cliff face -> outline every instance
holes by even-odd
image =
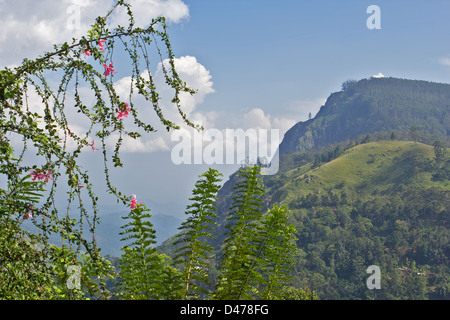
[[[314,119],[297,123],[286,134],[280,146],[280,154],[288,153],[323,147],[335,143],[354,140],[363,135],[379,133],[386,135],[394,133],[406,138],[410,128],[414,126],[420,131],[419,137],[421,141],[431,144],[433,139],[438,139],[449,142],[450,130],[450,85],[423,81],[388,78],[369,78],[355,82],[347,83],[344,90],[331,94]]]

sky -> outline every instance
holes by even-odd
[[[286,0],[135,0],[130,2],[135,10],[137,24],[144,25],[152,18],[162,15],[167,18],[170,38],[176,58],[176,68],[182,78],[198,92],[193,97],[183,96],[182,103],[189,118],[204,125],[206,129],[250,129],[279,130],[281,140],[283,133],[298,122],[307,120],[310,112],[314,116],[332,92],[339,91],[343,82],[349,79],[357,80],[380,74],[391,77],[450,83],[450,2],[446,0],[324,0],[308,1]],[[44,52],[52,49],[52,45],[78,38],[86,32],[95,17],[105,14],[113,4],[114,0],[43,0],[39,1],[27,0],[10,1],[0,0],[0,68],[18,66],[24,57],[35,58]],[[182,217],[193,187],[199,175],[211,166],[222,171],[225,182],[240,164],[174,164],[172,152],[177,142],[171,141],[171,134],[161,130],[138,141],[126,141],[122,157],[125,167],[113,171],[113,182],[126,194],[134,194],[149,207],[167,208],[155,213]],[[87,151],[83,161],[92,179],[102,186],[101,154]],[[119,68],[113,78],[118,92],[127,92],[127,70]],[[153,71],[159,83],[163,83],[159,64]],[[100,203],[109,204],[112,200],[100,192]],[[111,23],[120,23],[125,17],[117,13]],[[74,128],[82,130],[85,124],[75,119]],[[379,8],[378,13],[367,9],[374,4]],[[41,107],[37,98],[33,106],[37,110]],[[121,62],[119,53],[114,63],[119,66]],[[168,115],[175,115],[167,102]],[[90,94],[86,88],[84,93],[87,98]],[[143,111],[143,116],[153,117]],[[143,106],[144,101],[136,100]]]

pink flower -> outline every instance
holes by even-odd
[[[31,211],[33,208],[33,206],[30,206],[30,210],[28,212],[23,218],[25,220],[29,218],[32,218],[33,217],[31,213]]]
[[[113,62],[111,62],[108,67],[106,64],[103,64],[103,66],[105,69],[104,75],[107,76],[108,76],[112,73],[116,73],[113,67]]]
[[[89,48],[86,48],[84,53],[86,56],[90,56],[91,54],[91,52],[87,49]]]
[[[122,120],[123,120],[124,117],[128,117],[128,113],[131,109],[129,108],[127,103],[125,103],[125,109],[119,110],[117,112],[118,114],[117,119]]]
[[[103,39],[101,39],[97,42],[99,42],[99,49],[102,51],[104,51],[104,47],[103,43],[107,41]]]
[[[32,181],[35,181],[36,179],[40,180],[44,180],[46,182],[50,181],[48,180],[53,180],[49,175],[53,174],[51,170],[46,173],[45,172],[43,173],[37,172],[35,171],[30,173],[30,174],[32,177]]]
[[[50,170],[45,174],[43,174],[43,179],[45,179],[45,182],[48,182],[49,180],[53,180],[49,175],[53,174],[52,173],[52,171]]]
[[[127,117],[127,115],[123,112],[119,110],[118,112],[117,110],[118,116],[117,114],[117,119],[122,120],[123,120],[123,117]]]
[[[99,149],[94,147],[94,141],[93,139],[90,145],[93,151],[99,150]]]
[[[32,177],[32,181],[35,181],[37,177],[39,180],[38,176],[39,178],[39,174],[34,171],[35,172],[31,172],[30,174]]]
[[[138,204],[137,203],[136,196],[133,194],[132,193],[133,199],[131,201],[131,210],[134,210],[137,206]],[[144,203],[139,203],[139,205],[141,205]]]

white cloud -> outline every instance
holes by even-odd
[[[444,57],[440,59],[439,58],[439,63],[444,66],[449,67],[450,67],[450,57]]]
[[[181,0],[134,0],[131,4],[133,9],[135,22],[138,26],[142,26],[148,24],[152,18],[163,16],[170,22],[178,23],[182,20],[189,17],[189,7]],[[120,25],[124,26],[127,25],[129,17],[126,13],[125,9],[119,9],[114,15],[112,25]]]
[[[282,117],[274,117],[270,114],[266,114],[262,109],[258,108],[254,108],[249,111],[243,114],[242,119],[240,122],[241,127],[245,129],[251,128],[258,129],[268,129],[266,130],[274,129],[278,129],[280,132],[280,136],[285,135],[283,134],[298,122],[292,118]]]
[[[258,108],[253,108],[248,112],[243,115],[243,121],[242,125],[246,128],[263,129],[270,129],[271,127],[271,122],[270,115],[265,115],[264,111],[262,109]]]
[[[61,1],[47,0],[36,1],[32,0],[23,0],[19,1],[0,1],[0,67],[19,65],[24,58],[35,58],[45,52],[52,50],[54,44],[61,44],[65,42],[71,42],[73,38],[79,38],[87,32],[95,21],[96,17],[105,15],[112,7],[115,1],[111,0],[65,0]],[[143,27],[149,24],[152,18],[160,16],[166,16],[168,22],[178,23],[189,16],[189,7],[181,0],[135,0],[131,2],[137,25]],[[128,20],[122,9],[111,17],[110,22],[112,26],[121,25],[126,27]]]
[[[191,129],[183,129],[175,135],[171,144],[172,156],[176,158],[175,163],[180,163],[180,161],[184,161],[200,164],[202,160],[209,164],[237,164],[242,163],[247,155],[250,161],[255,161],[259,157],[265,157],[269,159],[273,157],[285,132],[295,124],[295,120],[286,118],[274,117],[265,113],[261,108],[253,108],[247,111],[243,110],[234,114],[227,113],[225,117],[223,114],[214,114],[211,116],[218,116],[221,121],[218,121],[219,127],[205,127],[205,131],[198,133]],[[183,160],[180,156],[179,148],[190,151],[190,154]],[[230,148],[234,154],[230,156],[229,152]],[[212,156],[212,150],[214,150],[214,156]],[[216,163],[214,159],[221,161]]]
[[[214,92],[212,78],[209,71],[192,56],[184,56],[176,59],[174,62],[175,68],[181,79],[187,83],[187,86],[196,91],[194,95],[184,92],[180,94],[181,105],[185,114],[190,114],[195,111],[196,106],[202,103],[207,95]],[[171,99],[173,90],[164,85],[165,82],[161,62],[155,74],[156,81],[160,88],[163,88],[162,96],[167,99]],[[166,68],[169,71],[169,62],[167,59],[163,61]]]
[[[177,72],[181,79],[186,82],[187,86],[197,91],[193,96],[187,93],[180,93],[180,105],[182,110],[190,121],[202,124],[206,127],[212,127],[219,114],[212,112],[201,113],[196,111],[197,106],[202,103],[207,95],[214,92],[210,72],[192,56],[184,56],[175,59],[174,63]],[[125,152],[147,152],[164,151],[168,150],[170,142],[170,133],[167,132],[154,111],[151,102],[147,101],[136,93],[132,98],[139,117],[156,128],[158,132],[136,139],[127,139],[123,144],[129,145],[121,150]],[[161,63],[160,63],[154,75],[154,79],[160,98],[159,105],[166,119],[177,124],[182,124],[183,120],[179,114],[177,108],[171,102],[174,93],[173,89],[168,87],[165,81]],[[130,91],[131,77],[124,77],[115,82],[115,87],[118,94],[125,100],[128,96]],[[146,71],[141,75],[148,80],[148,72]],[[114,145],[111,139],[110,144]],[[169,61],[165,61],[165,66],[168,62]],[[130,121],[126,119],[123,121]]]
[[[372,78],[384,78],[385,77],[382,73],[378,73],[378,74],[372,76]]]

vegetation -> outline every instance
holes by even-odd
[[[180,275],[168,262],[169,257],[158,253],[154,246],[155,242],[155,232],[152,224],[149,220],[152,216],[148,213],[144,213],[149,211],[144,205],[140,205],[131,211],[125,219],[131,221],[122,226],[123,230],[120,234],[125,236],[120,241],[132,240],[122,248],[123,253],[119,260],[118,270],[119,274],[117,285],[119,297],[125,299],[164,299],[177,297],[178,283],[171,280],[175,277]]]
[[[278,175],[265,178],[267,193],[272,195],[271,203],[287,206],[290,210],[290,222],[296,226],[297,244],[300,252],[296,267],[296,282],[306,285],[322,299],[448,299],[450,278],[449,260],[450,254],[450,181],[445,174],[449,164],[446,149],[435,150],[442,144],[436,143],[434,147],[419,143],[388,140],[362,144],[348,149],[335,159],[315,166],[308,163],[303,166],[280,171]],[[380,290],[368,290],[365,283],[367,277],[366,268],[371,265],[379,266],[382,273]],[[299,158],[298,153],[285,156]]]
[[[181,92],[194,93],[179,77],[174,67],[174,58],[164,18],[153,19],[146,29],[135,27],[132,6],[121,0],[104,16],[98,17],[86,36],[58,46],[34,60],[25,59],[21,65],[13,69],[6,68],[0,72],[0,172],[2,184],[0,190],[0,299],[60,299],[105,298],[110,296],[105,283],[116,274],[109,261],[102,257],[95,238],[96,228],[100,222],[97,205],[98,200],[88,173],[78,164],[82,149],[97,151],[102,155],[107,189],[117,202],[133,208],[136,200],[123,194],[111,183],[109,175],[109,160],[116,167],[123,166],[119,154],[124,137],[136,138],[154,131],[154,126],[141,120],[132,100],[133,93],[140,95],[150,102],[159,120],[169,130],[180,126],[166,119],[158,103],[159,97],[150,69],[142,70],[141,66],[150,66],[150,53],[155,50],[155,57],[168,61],[170,68],[163,66],[166,83],[174,95],[173,101],[186,125],[201,129],[189,121],[181,109],[179,97]],[[115,73],[113,59],[118,47],[130,57],[130,94],[126,101],[116,93],[113,78]],[[108,29],[109,17],[120,8],[127,14],[129,25]],[[86,132],[80,132],[72,126],[69,107],[76,110],[79,118],[84,118],[89,125]],[[82,97],[81,88],[90,88],[96,105],[89,107]],[[113,155],[109,157],[106,146],[106,139],[117,133],[117,139]],[[42,104],[42,113],[36,112],[28,99],[33,93]],[[123,262],[135,260],[135,254],[148,255],[131,247]],[[67,207],[61,209],[55,201],[67,195]],[[76,276],[81,284],[74,289],[66,284]],[[134,117],[134,132],[126,123],[126,117]],[[140,220],[134,215],[129,217],[136,224]],[[55,239],[59,240],[60,245],[54,246]],[[76,274],[69,274],[68,270],[75,270]]]
[[[177,241],[175,241],[174,246],[181,245],[176,251],[175,264],[180,265],[183,273],[184,299],[199,297],[196,291],[207,295],[208,291],[204,286],[209,286],[210,282],[208,271],[209,266],[208,259],[211,259],[212,248],[205,240],[213,237],[212,232],[213,218],[217,217],[215,211],[217,193],[219,189],[220,175],[217,170],[210,169],[201,176],[205,178],[198,181],[193,192],[193,196],[190,200],[194,201],[193,204],[189,205],[186,212],[189,216],[179,229],[181,230]]]
[[[211,168],[201,176],[193,191],[192,203],[187,209],[188,218],[182,225],[171,245],[173,259],[162,253],[158,253],[154,247],[154,232],[149,221],[150,215],[143,214],[144,208],[140,206],[128,216],[133,220],[124,226],[124,234],[128,235],[124,240],[133,239],[131,245],[124,247],[124,254],[119,261],[119,275],[115,288],[119,297],[130,299],[221,299],[229,300],[250,299],[302,299],[306,300],[317,299],[316,293],[292,285],[293,269],[297,249],[295,243],[295,228],[287,222],[289,209],[275,206],[264,215],[262,211],[261,200],[263,193],[260,167],[243,167],[239,173],[240,180],[234,191],[228,226],[229,231],[219,252],[213,252],[213,248],[208,242],[212,237],[215,214],[215,201],[220,173]],[[216,266],[213,261],[218,261]]]

